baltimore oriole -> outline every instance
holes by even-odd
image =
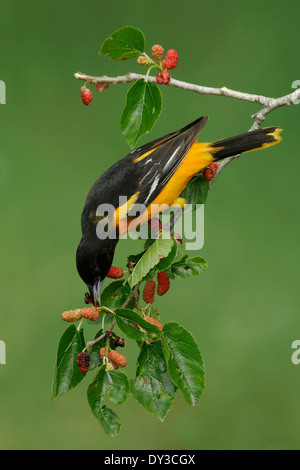
[[[130,153],[111,167],[94,183],[87,196],[81,218],[82,236],[76,255],[76,262],[79,275],[86,284],[95,303],[100,303],[101,285],[111,266],[117,242],[127,230],[129,221],[134,220],[136,225],[148,221],[153,215],[151,208],[164,204],[170,207],[177,203],[183,208],[185,201],[178,198],[193,176],[199,173],[214,161],[218,161],[227,157],[274,145],[281,141],[280,133],[281,129],[277,127],[270,127],[249,132],[233,137],[209,143],[201,143],[196,141],[197,136],[207,122],[208,117],[202,117],[183,128],[146,144]],[[109,237],[100,240],[96,230],[97,224],[103,222],[108,235],[110,231],[110,225],[114,222],[117,229],[117,234],[115,238]],[[113,206],[114,212],[112,219],[97,214],[97,207],[103,204]],[[134,217],[135,207],[141,203],[144,207],[144,212]],[[120,196],[125,196],[127,202],[119,206]]]

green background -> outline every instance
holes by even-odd
[[[278,146],[248,155],[227,167],[214,185],[205,208],[205,245],[200,254],[207,259],[210,268],[198,278],[173,281],[169,293],[157,302],[163,323],[173,320],[180,322],[196,336],[206,363],[208,386],[199,407],[191,408],[178,393],[164,424],[152,416],[131,397],[117,411],[123,424],[120,435],[115,438],[107,437],[90,411],[86,398],[87,377],[76,389],[51,403],[50,396],[57,343],[66,326],[60,319],[61,311],[83,306],[85,288],[75,269],[75,251],[80,238],[80,216],[86,194],[92,184],[104,170],[130,150],[120,132],[119,121],[128,85],[112,86],[101,94],[96,94],[90,107],[83,106],[80,99],[80,83],[72,75],[78,71],[98,75],[115,75],[145,70],[132,61],[116,64],[98,54],[101,44],[109,34],[126,24],[138,27],[145,32],[148,51],[154,43],[162,44],[166,49],[175,48],[180,56],[178,67],[171,73],[174,78],[209,86],[225,86],[242,91],[276,97],[290,93],[292,81],[299,79],[299,1],[292,1],[164,1],[27,1],[1,0],[0,77],[7,85],[7,104],[0,107],[1,275],[0,339],[7,344],[7,365],[0,365],[0,449],[294,449],[299,447],[299,404],[300,368],[291,363],[291,343],[299,337],[299,275],[298,262],[299,218],[299,106],[278,109],[269,115],[264,125],[279,125],[284,128],[284,141]],[[251,115],[260,108],[256,105],[223,97],[201,96],[182,90],[162,86],[164,109],[150,136],[143,136],[142,143],[178,128],[204,114],[211,118],[201,136],[206,142],[247,131],[252,122]],[[126,255],[138,251],[134,241],[119,243],[114,265],[123,265]],[[132,377],[138,350],[134,343],[127,346],[128,372]],[[92,338],[96,328],[89,325],[85,337]]]

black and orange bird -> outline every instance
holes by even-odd
[[[186,201],[179,196],[193,177],[201,172],[214,161],[219,161],[227,157],[271,146],[281,141],[280,133],[281,129],[277,127],[264,128],[241,134],[237,136],[208,143],[197,142],[196,138],[207,122],[208,117],[201,117],[183,128],[148,143],[130,153],[111,167],[94,183],[87,196],[81,218],[82,237],[76,253],[76,264],[79,275],[86,284],[95,303],[100,304],[101,285],[111,266],[117,242],[127,231],[130,222],[130,227],[139,225],[148,221],[153,215],[157,215],[158,207],[164,204],[169,207],[177,205],[183,208]],[[99,214],[99,206],[106,208],[113,207],[109,217],[107,212]],[[106,238],[100,235],[96,228],[100,225],[107,234]],[[143,206],[143,212],[134,210]],[[122,198],[126,201],[120,205]]]

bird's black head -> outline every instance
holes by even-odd
[[[94,300],[94,304],[100,304],[100,296],[102,283],[107,274],[112,263],[117,240],[108,239],[104,240],[101,240],[95,237],[91,239],[83,236],[77,249],[76,258],[76,264],[79,275],[86,284],[92,297]]]

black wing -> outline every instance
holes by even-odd
[[[132,160],[133,164],[138,166],[142,175],[140,181],[140,192],[136,204],[141,204],[148,206],[158,195],[166,185],[178,168],[184,159],[188,151],[199,133],[207,123],[208,117],[202,117],[177,131],[155,140],[132,152]],[[143,154],[154,148],[156,148],[150,154],[143,158]],[[133,205],[132,210],[135,210]]]
[[[88,194],[82,215],[82,223],[89,222],[89,215],[94,212],[100,204],[109,203],[115,207],[119,207],[119,195],[130,197],[137,192],[139,193],[136,204],[149,205],[161,191],[175,172],[185,157],[188,151],[198,134],[205,125],[208,119],[207,117],[201,117],[183,128],[152,141],[135,150],[117,162],[104,173],[93,185]],[[156,149],[147,156],[143,158],[144,154],[152,149]],[[135,206],[132,206],[133,213],[135,214]],[[135,161],[140,158],[136,163]]]

